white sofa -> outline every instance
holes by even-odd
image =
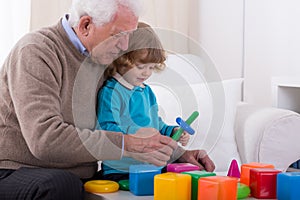
[[[242,163],[255,162],[269,163],[274,165],[274,167],[285,172],[292,163],[300,159],[300,150],[299,146],[300,132],[300,115],[292,111],[275,108],[258,107],[244,103],[238,106],[235,123],[235,136],[238,150]]]
[[[300,115],[292,111],[275,108],[268,108],[251,105],[241,101],[243,79],[234,79],[222,81],[215,80],[208,83],[205,74],[206,71],[204,67],[197,68],[204,63],[197,57],[190,55],[170,55],[168,57],[166,70],[162,73],[154,75],[148,82],[152,87],[157,97],[161,116],[167,123],[173,124],[177,116],[187,118],[192,111],[198,110],[200,114],[198,118],[191,126],[195,129],[197,134],[192,137],[186,149],[205,149],[216,164],[216,173],[222,175],[226,175],[228,169],[232,159],[236,159],[240,165],[244,163],[257,162],[272,164],[278,169],[285,171],[292,163],[300,158],[300,149],[298,144],[300,140]],[[97,196],[88,194],[87,199],[135,199],[140,200],[153,199],[153,197],[137,197],[128,192],[121,191],[116,193]]]
[[[216,172],[222,173],[227,172],[232,159],[236,159],[241,166],[242,163],[257,162],[273,164],[276,168],[285,171],[292,163],[300,158],[300,149],[298,146],[300,139],[300,115],[292,111],[269,107],[270,108],[256,106],[241,102],[243,85],[243,79],[217,80],[217,75],[211,74],[218,72],[211,69],[207,71],[207,67],[214,67],[211,63],[202,60],[196,56],[187,54],[185,55],[169,55],[166,63],[167,65],[166,69],[161,73],[153,75],[149,82],[157,96],[157,100],[160,107],[161,115],[167,123],[174,123],[176,117],[181,116],[186,119],[192,111],[196,110],[200,112],[199,119],[192,124],[197,134],[191,138],[187,149],[195,149],[204,148],[216,163]]]

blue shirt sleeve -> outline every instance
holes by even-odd
[[[97,119],[99,123],[100,129],[105,130],[120,132],[124,133],[118,125],[119,123],[120,125],[120,118],[118,114],[115,114],[120,112],[120,103],[117,98],[113,98],[113,89],[105,86],[99,91],[98,96],[98,97]]]
[[[130,117],[128,110],[128,106],[125,102],[129,102],[128,95],[124,95],[127,91],[117,81],[113,79],[109,79],[98,93],[98,101],[97,114],[98,124],[97,128],[103,130],[121,132],[125,134],[134,134],[141,127],[135,126]]]
[[[160,126],[160,130],[159,130],[162,135],[168,136],[170,137],[174,128],[178,126],[170,126],[164,123],[160,117],[159,116]]]

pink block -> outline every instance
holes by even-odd
[[[167,172],[171,172],[180,173],[182,172],[193,171],[201,169],[197,166],[189,163],[171,163],[173,164],[168,164],[167,167]]]

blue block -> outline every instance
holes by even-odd
[[[154,176],[158,174],[161,174],[161,171],[162,167],[158,167],[153,165],[144,165],[140,164],[142,165],[131,165],[129,168],[129,188],[130,192],[137,196],[152,195],[154,194]]]
[[[277,176],[277,199],[280,200],[299,200],[300,198],[300,193],[299,189],[300,181],[300,172],[287,172],[285,173],[279,173]]]

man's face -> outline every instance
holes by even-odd
[[[136,29],[138,21],[138,18],[127,8],[123,6],[120,6],[116,15],[112,21],[100,27],[95,27],[91,33],[89,40],[89,47],[87,47],[91,55],[92,60],[97,63],[104,64],[109,64],[120,55],[120,52],[127,50],[128,46],[129,37],[129,33]]]

